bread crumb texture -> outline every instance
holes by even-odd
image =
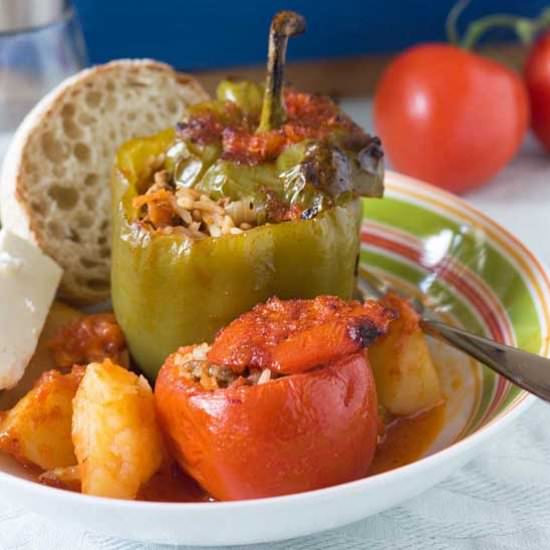
[[[184,114],[188,105],[206,99],[206,94],[197,82],[184,75],[178,75],[169,67],[159,63],[122,61],[90,69],[62,89],[30,136],[23,150],[16,191],[29,213],[32,231],[41,247],[64,268],[61,293],[64,298],[81,303],[93,303],[108,299],[110,291],[110,276],[111,204],[109,179],[116,150],[123,143],[133,137],[150,134],[174,125]]]

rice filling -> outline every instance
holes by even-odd
[[[249,200],[243,200],[233,201],[226,197],[215,201],[207,195],[192,188],[180,187],[175,188],[171,182],[169,172],[163,169],[154,173],[153,182],[144,194],[134,198],[133,206],[139,211],[138,219],[140,224],[159,233],[169,235],[180,235],[192,241],[231,234],[235,235],[252,228],[256,225],[256,215],[253,203]]]
[[[184,354],[180,353],[176,354],[175,362],[179,369],[181,376],[185,379],[200,384],[205,390],[223,389],[232,386],[251,385],[260,385],[268,382],[280,376],[266,369],[249,368],[238,374],[233,371],[228,367],[210,363],[207,359],[207,355],[210,350],[211,346],[204,344],[195,347],[189,352]]]

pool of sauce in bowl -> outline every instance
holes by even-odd
[[[171,467],[165,468],[153,476],[153,478],[141,489],[137,499],[142,500],[156,502],[207,502],[212,500],[206,492],[200,487],[196,481],[182,471],[177,465],[173,464]]]
[[[422,457],[440,433],[444,425],[445,419],[445,404],[443,403],[428,410],[409,417],[396,418],[386,426],[383,438],[377,449],[376,454],[370,469],[369,475],[385,472],[411,463]]]
[[[440,432],[443,426],[445,417],[445,406],[442,404],[422,413],[409,417],[393,419],[386,427],[385,434],[377,450],[369,475],[381,473],[411,463],[423,456]],[[197,483],[175,465],[155,475],[141,491],[138,496],[139,500],[162,502],[207,502],[212,500],[207,493],[203,491]]]

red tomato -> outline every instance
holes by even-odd
[[[356,353],[311,371],[278,378],[263,384],[230,386],[224,389],[206,390],[199,384],[183,377],[177,363],[177,354],[170,356],[161,369],[155,385],[155,398],[160,422],[170,441],[178,463],[214,497],[221,500],[249,499],[295,493],[329,486],[357,479],[366,475],[376,450],[378,418],[376,390],[372,372],[363,353]]]
[[[532,127],[536,135],[545,148],[550,151],[550,32],[542,36],[535,44],[529,55],[525,69],[525,78],[529,94],[532,119],[531,118]]]
[[[385,71],[377,88],[374,106],[374,122],[390,159],[396,169],[408,175],[419,178],[455,192],[462,192],[480,186],[496,174],[516,153],[524,137],[529,119],[528,99],[524,83],[514,72],[497,63],[451,45],[441,44],[427,44],[410,49],[396,58]]]

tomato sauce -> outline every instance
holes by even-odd
[[[387,426],[385,435],[377,450],[369,475],[381,473],[413,462],[421,457],[435,440],[443,426],[445,417],[445,406],[442,404],[412,417],[402,418],[394,420]],[[200,487],[195,481],[180,470],[176,465],[171,468],[156,474],[146,486],[140,492],[137,499],[158,502],[208,502],[213,500]]]
[[[411,463],[421,458],[435,440],[444,425],[446,405],[442,404],[412,417],[394,419],[386,428],[386,432],[382,441],[378,447],[369,475],[379,474]],[[176,464],[160,471],[143,487],[138,495],[137,500],[156,502],[210,502],[215,501],[199,486],[196,481],[182,471]],[[53,486],[78,492],[79,488],[47,483]],[[32,476],[38,483],[39,479],[39,471],[29,467]]]
[[[157,502],[207,502],[212,500],[206,492],[200,487],[196,481],[182,471],[175,463],[172,467],[164,469],[153,476],[153,477],[141,490],[137,498],[141,500]]]
[[[375,457],[368,475],[373,475],[394,469],[416,461],[425,454],[441,432],[445,422],[446,410],[444,403],[429,410],[410,417],[398,418],[391,421],[386,425],[384,436],[378,446]],[[208,502],[213,500],[194,480],[174,465],[156,474],[142,489],[137,498],[141,500],[155,502]],[[27,468],[28,476],[39,482],[39,471],[32,468]],[[52,335],[48,333],[41,345],[45,352]],[[78,317],[72,325],[73,329],[83,327]],[[63,486],[64,489],[79,491],[78,487]],[[453,380],[453,387],[461,384],[461,379]],[[39,363],[46,359],[40,353],[37,357]],[[96,321],[110,321],[97,316]],[[37,369],[33,369],[33,377],[36,376]],[[57,487],[61,488],[60,484],[53,484]],[[111,341],[111,338],[107,338],[103,340]]]
[[[370,470],[369,475],[377,474],[403,466],[421,458],[435,440],[443,427],[445,419],[445,405],[443,403],[433,408],[410,417],[400,418],[392,421],[386,428],[386,432],[382,441],[378,448]]]
[[[56,366],[60,368],[70,368],[74,365],[83,365],[93,362],[101,362],[108,357],[117,363],[124,364],[123,355],[127,349],[124,335],[113,313],[99,313],[101,314],[85,315],[78,318],[61,328],[48,344],[49,349],[53,356]]]

